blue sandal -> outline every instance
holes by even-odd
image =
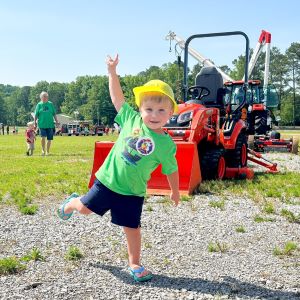
[[[76,198],[80,196],[76,193],[72,193],[61,205],[57,210],[57,215],[63,220],[68,220],[73,214],[73,212],[72,212],[68,214],[67,215],[64,211],[65,205],[70,202],[73,198]]]
[[[139,269],[133,269],[129,267],[128,269],[129,269],[131,275],[136,282],[143,282],[148,281],[152,279],[153,275],[152,273],[148,273],[148,274],[144,276],[140,276],[138,275],[142,273],[146,270],[145,269],[142,265]]]

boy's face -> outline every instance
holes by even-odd
[[[169,119],[173,114],[173,108],[171,102],[167,100],[168,101],[160,101],[160,102],[149,99],[144,99],[141,104],[140,109],[141,116],[144,123],[148,128],[154,131],[160,132],[162,127],[166,124]]]

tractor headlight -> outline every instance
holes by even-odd
[[[180,124],[188,122],[192,119],[193,113],[192,109],[191,111],[188,111],[184,112],[178,116],[177,121],[178,124]]]

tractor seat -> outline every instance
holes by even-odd
[[[195,85],[206,87],[209,89],[210,93],[209,95],[205,96],[201,99],[202,104],[206,106],[207,107],[216,107],[222,109],[224,109],[224,104],[223,97],[224,95],[223,80],[222,76],[215,67],[203,67],[200,71],[196,76],[195,83]]]

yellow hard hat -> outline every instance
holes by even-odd
[[[140,106],[141,100],[141,95],[146,92],[158,92],[163,94],[170,98],[173,104],[174,108],[174,112],[177,112],[178,108],[177,104],[174,98],[174,94],[170,86],[166,83],[160,80],[151,80],[142,86],[135,87],[133,90],[135,96],[135,100],[138,107]]]

